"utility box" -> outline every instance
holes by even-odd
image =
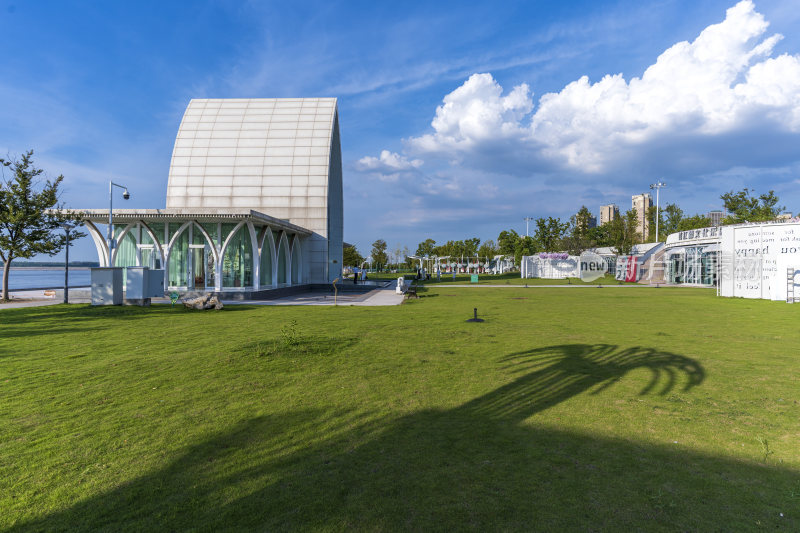
[[[122,285],[123,271],[122,267],[96,267],[90,269],[91,273],[91,301],[92,305],[122,305],[123,297],[123,289]]]
[[[151,269],[147,272],[145,285],[146,297],[151,298],[160,298],[165,296],[165,269]]]
[[[126,303],[138,305],[149,305],[151,297],[163,297],[164,293],[164,270],[151,270],[147,267],[127,267],[127,274],[125,299]]]

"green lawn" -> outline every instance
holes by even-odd
[[[227,307],[221,312],[194,312],[168,306],[112,308],[61,306],[0,311],[0,531],[293,530],[476,530],[681,531],[800,530],[800,379],[798,357],[800,306],[764,301],[715,298],[713,290],[682,289],[428,288],[400,307]],[[486,322],[467,324],[475,306]]]

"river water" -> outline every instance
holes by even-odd
[[[9,273],[9,290],[38,289],[63,288],[64,284],[64,268],[16,268],[12,266]],[[70,267],[69,272],[69,287],[86,287],[90,286],[90,271],[88,268],[74,267]]]

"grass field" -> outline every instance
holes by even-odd
[[[58,306],[0,311],[0,529],[5,531],[300,530],[462,530],[695,531],[800,530],[800,375],[797,371],[800,307],[766,301],[715,298],[712,289],[451,288],[428,286],[418,299],[393,308],[229,306],[219,312],[194,312],[168,306],[111,308]],[[467,324],[475,306],[486,322]]]

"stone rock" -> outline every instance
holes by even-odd
[[[199,310],[214,309],[220,310],[224,307],[216,295],[209,293],[204,294],[204,295],[194,298],[183,300],[183,304],[186,308]]]

